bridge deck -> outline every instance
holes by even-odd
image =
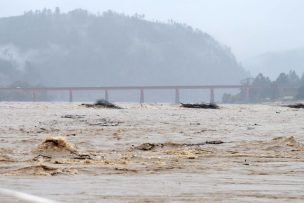
[[[27,91],[32,92],[32,100],[36,102],[36,93],[40,92],[57,91],[64,91],[68,92],[69,96],[69,101],[73,103],[73,93],[77,91],[105,91],[105,99],[109,101],[109,91],[115,91],[124,90],[122,91],[131,90],[140,90],[140,103],[144,103],[145,100],[144,93],[145,90],[175,90],[175,103],[180,103],[180,90],[189,90],[206,89],[210,89],[210,103],[213,103],[215,100],[215,89],[246,89],[248,93],[250,86],[236,85],[194,85],[184,86],[178,85],[170,86],[116,86],[96,87],[30,87],[26,88],[22,87],[12,88],[8,87],[4,88],[0,88],[0,91]]]

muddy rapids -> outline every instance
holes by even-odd
[[[92,108],[75,103],[9,103],[1,102],[0,110],[0,187],[28,193],[60,202],[204,202],[304,202],[304,109],[293,109],[276,104],[254,105],[221,105],[221,109],[194,109],[182,108],[178,105],[158,104],[119,104],[123,109]],[[0,195],[0,202],[21,202],[8,196]]]

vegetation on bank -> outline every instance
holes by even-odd
[[[299,100],[304,99],[304,74],[300,78],[295,71],[291,71],[287,74],[282,72],[276,79],[272,81],[267,77],[260,73],[255,78],[243,80],[242,83],[244,85],[249,85],[253,88],[248,89],[242,89],[240,93],[235,95],[229,94],[223,94],[223,103],[237,103],[248,102],[253,103],[274,101],[283,100]]]

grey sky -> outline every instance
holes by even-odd
[[[46,8],[54,8],[58,6],[64,11],[68,11],[77,8],[81,8],[86,9],[92,12],[102,12],[109,9],[131,15],[135,13],[144,14],[148,20],[157,20],[166,21],[170,19],[187,24],[200,29],[214,36],[218,41],[229,46],[238,58],[240,60],[269,51],[272,51],[304,47],[304,14],[303,10],[304,6],[304,0],[0,0],[0,16],[2,17],[22,14],[25,11]]]

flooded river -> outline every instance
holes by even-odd
[[[159,104],[119,104],[123,109],[88,108],[79,104],[57,103],[9,103],[1,102],[0,109],[0,187],[19,191],[62,202],[230,202],[304,202],[304,110],[287,108],[276,104],[254,105],[222,105],[220,109],[185,109],[177,105]],[[0,195],[0,202],[21,202],[8,196]]]

